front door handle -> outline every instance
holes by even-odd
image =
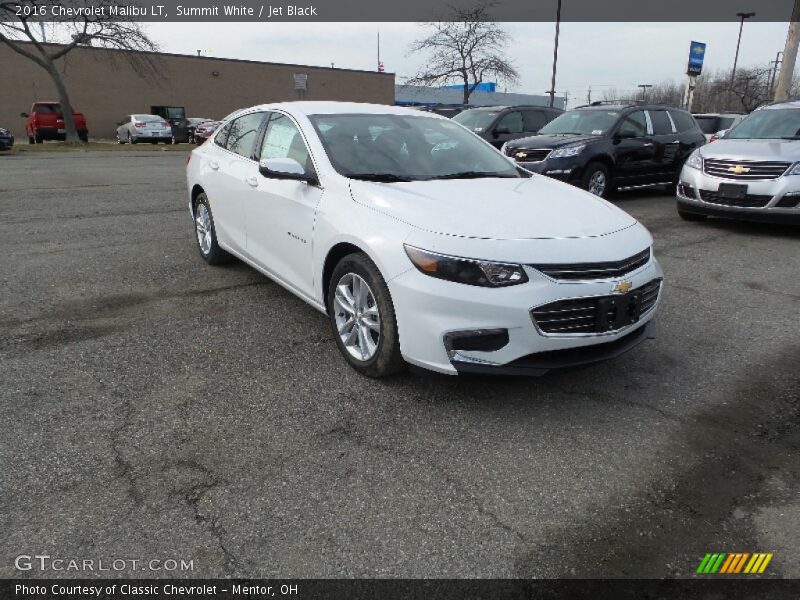
[[[651,143],[645,143],[644,142],[643,147],[651,147],[654,145]]]
[[[215,161],[210,161],[209,164],[210,168],[214,170],[218,170],[219,168],[219,163],[218,163]]]
[[[680,142],[679,140],[675,140],[675,141],[668,142],[667,145],[673,145],[680,144]]]
[[[252,187],[256,187],[258,186],[258,182],[257,178],[253,177],[250,177],[245,179],[245,181],[248,185]]]

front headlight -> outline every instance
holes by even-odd
[[[703,161],[700,155],[699,150],[695,150],[688,158],[685,163],[685,166],[699,170],[702,170],[703,166]]]
[[[454,282],[483,287],[503,287],[520,284],[527,282],[528,278],[521,265],[484,261],[437,254],[408,245],[403,245],[410,260],[420,272],[432,277]]]
[[[785,174],[787,175],[800,175],[800,162],[794,164],[791,169]]]
[[[558,158],[575,156],[581,153],[585,148],[587,144],[576,145],[557,149],[551,152],[548,158]]]

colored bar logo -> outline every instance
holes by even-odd
[[[707,553],[702,560],[696,571],[699,574],[760,574],[764,573],[773,556],[773,553],[748,553]]]

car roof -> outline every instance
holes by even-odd
[[[726,112],[722,113],[693,113],[693,117],[728,117],[747,116],[743,113]]]
[[[800,108],[800,101],[796,100],[792,100],[794,101],[779,102],[763,106],[757,110],[766,110],[792,108]]]
[[[284,110],[292,113],[305,115],[336,114],[392,114],[406,116],[421,116],[420,111],[410,108],[389,105],[349,102],[321,101],[294,101],[260,105],[242,109],[229,116],[233,116],[242,112],[253,110]],[[424,115],[430,118],[446,118],[432,113]]]

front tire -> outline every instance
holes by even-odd
[[[209,201],[205,193],[201,193],[197,198],[194,212],[195,216],[195,226],[196,238],[201,255],[206,262],[210,265],[219,265],[227,263],[231,260],[231,255],[225,251],[218,245],[214,222]]]
[[[399,339],[394,308],[388,288],[376,265],[364,253],[355,253],[344,257],[336,266],[332,275],[327,296],[328,314],[336,343],[345,359],[360,374],[375,378],[383,377],[404,371],[406,365],[400,353]]]
[[[597,162],[592,162],[586,167],[582,181],[582,187],[587,191],[599,197],[603,198],[607,195],[611,188],[611,179],[609,169],[603,163]]]

